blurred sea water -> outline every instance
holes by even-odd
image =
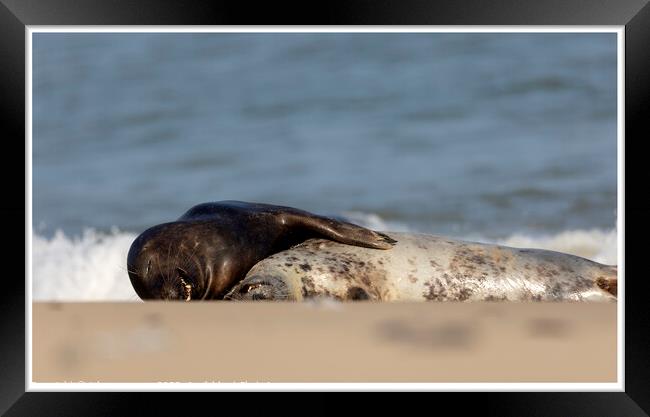
[[[95,264],[84,261],[101,252],[107,241],[114,244],[97,258],[117,263],[133,237],[151,225],[173,220],[196,203],[232,199],[288,205],[323,214],[343,216],[378,229],[407,230],[466,238],[541,246],[567,238],[590,247],[592,256],[615,264],[616,240],[616,34],[572,33],[403,33],[143,34],[35,33],[33,40],[33,206],[35,291],[41,276],[56,274],[88,274]],[[113,287],[78,296],[87,298],[100,293],[116,293]],[[54,293],[43,288],[42,299]]]

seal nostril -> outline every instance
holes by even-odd
[[[370,297],[367,292],[363,289],[359,287],[350,287],[347,293],[347,297],[352,300],[366,300],[370,299]]]

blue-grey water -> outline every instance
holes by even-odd
[[[616,34],[442,34],[438,33],[400,34],[60,34],[36,33],[33,38],[33,223],[36,233],[47,237],[58,229],[73,237],[86,228],[104,231],[114,226],[135,234],[152,225],[175,219],[199,202],[233,199],[289,205],[324,214],[360,212],[419,231],[459,236],[476,234],[497,239],[515,234],[552,234],[575,229],[613,229],[616,221]]]

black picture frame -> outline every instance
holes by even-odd
[[[26,26],[43,25],[264,25],[272,24],[327,25],[606,25],[625,26],[625,180],[644,178],[642,152],[634,152],[633,147],[649,137],[646,119],[649,114],[650,48],[650,7],[647,0],[610,0],[606,1],[560,0],[541,2],[534,0],[411,1],[389,2],[383,1],[305,2],[295,3],[257,2],[253,5],[245,2],[192,2],[101,0],[68,1],[64,0],[39,1],[0,0],[0,84],[4,143],[25,144],[8,159],[19,162],[26,158],[25,87],[25,64]],[[454,394],[454,404],[464,404],[463,409],[477,405],[487,415],[647,416],[650,409],[650,336],[643,280],[626,279],[625,293],[624,392],[522,393]],[[29,415],[133,415],[168,411],[177,404],[187,413],[201,409],[203,401],[183,402],[168,398],[169,393],[157,393],[154,401],[132,393],[47,393],[25,392],[25,287],[12,287],[1,306],[0,349],[0,412],[10,416]],[[25,248],[25,265],[27,269],[27,248],[15,242],[25,242],[26,230],[19,232],[20,218],[25,218],[27,183],[22,181],[26,191],[20,192],[15,180],[20,170],[3,163],[3,184],[2,215],[13,235],[3,254],[6,263],[20,259],[19,248]],[[625,196],[625,223],[634,225],[634,233],[643,235],[647,206],[628,192]],[[646,278],[640,269],[645,249],[642,245],[624,245],[626,276]],[[482,396],[481,400],[465,399],[469,395]]]

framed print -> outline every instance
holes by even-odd
[[[84,2],[73,9],[65,2],[38,4],[3,1],[0,11],[4,55],[2,73],[5,112],[13,144],[24,138],[24,200],[13,187],[7,187],[3,213],[8,219],[24,216],[25,283],[7,277],[8,301],[4,305],[1,409],[9,415],[33,415],[46,408],[56,415],[123,413],[137,406],[138,398],[120,391],[463,391],[465,396],[491,391],[481,402],[500,415],[647,415],[648,335],[641,280],[635,279],[643,245],[626,244],[626,224],[644,226],[645,205],[634,200],[625,180],[642,177],[630,147],[645,125],[650,7],[643,1],[580,4],[498,3],[488,10],[480,2],[329,5],[316,16],[298,7],[290,18],[282,7],[261,6],[253,12],[228,3],[182,6]],[[229,302],[248,298],[279,300],[254,303]],[[320,273],[332,278],[328,285],[311,278]],[[182,241],[178,250],[161,230]],[[476,283],[459,288],[456,277]],[[214,281],[232,274],[227,286]],[[17,176],[6,164],[6,179]],[[559,276],[575,277],[561,286]]]

